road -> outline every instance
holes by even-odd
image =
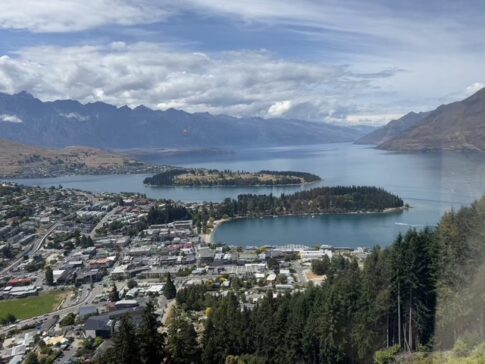
[[[92,238],[90,239],[94,239],[96,235],[96,230],[102,227],[103,227],[104,223],[113,215],[118,212],[121,208],[119,207],[115,207],[117,208],[114,208],[105,215],[103,217],[98,223],[92,230],[89,235]]]
[[[65,219],[62,219],[50,227],[48,231],[35,243],[28,249],[24,250],[18,258],[8,266],[5,268],[0,272],[0,276],[4,275],[21,263],[24,259],[24,255],[25,256],[30,253],[36,253],[42,246],[47,238],[64,220]]]

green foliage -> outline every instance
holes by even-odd
[[[45,280],[47,285],[51,286],[54,284],[53,271],[51,267],[50,266],[46,266],[45,269]]]
[[[141,363],[150,364],[162,363],[165,357],[164,346],[164,336],[157,331],[159,326],[155,312],[155,309],[152,302],[148,302],[143,313],[141,322],[138,329],[137,334],[139,345]]]
[[[200,349],[197,340],[197,334],[192,323],[183,311],[178,311],[168,327],[168,337],[167,348],[170,354],[172,362],[175,364],[185,364],[200,363]]]
[[[378,351],[375,354],[375,364],[391,364],[396,362],[396,357],[399,353],[401,350],[401,346],[397,345],[392,346],[392,347]]]
[[[120,300],[119,293],[117,289],[116,284],[114,284],[113,283],[112,288],[109,294],[109,301],[112,302],[116,302]]]
[[[167,202],[164,207],[151,207],[148,213],[147,220],[148,225],[157,224],[166,224],[178,220],[188,220],[192,219],[191,213],[186,207],[177,205]]]
[[[72,325],[75,323],[75,319],[76,315],[74,313],[70,313],[67,315],[59,322],[60,326],[65,326]]]
[[[123,316],[119,322],[119,326],[113,337],[113,349],[112,353],[115,364],[129,364],[138,363],[140,359],[139,346],[139,342],[137,339],[135,330],[132,322],[129,316]]]
[[[470,347],[462,340],[460,339],[456,341],[453,347],[453,352],[455,356],[459,357],[463,357],[468,355],[470,351]]]
[[[357,186],[348,187],[340,186],[334,187],[321,187],[308,190],[302,191],[289,195],[282,194],[279,198],[272,195],[259,195],[253,194],[239,195],[237,200],[227,198],[215,207],[215,218],[221,218],[225,215],[229,217],[240,216],[259,215],[335,213],[340,213],[352,211],[382,211],[388,208],[397,208],[403,206],[403,201],[397,196],[375,187]]]
[[[24,362],[26,364],[39,364],[39,361],[36,353],[32,352],[30,352],[27,356]]]
[[[324,275],[328,273],[330,269],[330,264],[331,264],[330,260],[328,256],[324,256],[322,259],[312,260],[311,265],[311,269],[314,274],[319,275]]]
[[[244,186],[265,185],[269,186],[276,185],[288,185],[306,183],[319,181],[320,177],[310,173],[290,171],[271,171],[265,170],[257,172],[233,171],[226,170],[222,171],[211,169],[177,169],[179,168],[165,171],[154,176],[145,178],[143,182],[144,184],[160,186],[171,186],[175,185],[192,186],[213,186],[217,185],[234,186]]]
[[[137,287],[138,285],[137,281],[133,279],[129,279],[127,283],[128,290],[129,289],[131,289]]]
[[[3,326],[11,324],[16,322],[17,319],[16,316],[10,313],[7,313],[5,316],[0,318],[0,325],[4,325]]]
[[[166,280],[165,284],[163,288],[163,292],[164,296],[168,299],[172,299],[176,298],[176,292],[177,294],[176,288],[171,278],[171,277],[170,273],[167,273]]]

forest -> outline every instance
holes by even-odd
[[[325,265],[327,280],[321,287],[309,286],[304,290],[275,297],[272,290],[255,305],[245,304],[244,289],[234,289],[224,296],[214,295],[210,285],[193,286],[177,292],[177,306],[167,323],[167,336],[157,344],[163,346],[165,362],[176,363],[351,363],[392,363],[394,355],[408,355],[419,352],[423,359],[437,350],[449,350],[458,344],[472,347],[485,340],[483,306],[485,278],[485,223],[485,197],[468,207],[446,213],[437,226],[420,231],[412,230],[398,236],[393,244],[386,248],[375,247],[361,268],[355,261],[338,256]],[[202,322],[193,319],[198,311],[202,313]]]
[[[400,208],[404,206],[403,200],[397,196],[377,187],[357,186],[338,186],[334,187],[320,187],[294,193],[289,195],[283,194],[279,197],[276,197],[271,194],[267,195],[260,195],[252,194],[238,195],[237,200],[231,199],[225,199],[221,204],[217,205],[216,210],[217,217],[222,217],[225,215],[229,217],[239,216],[305,214],[322,213],[370,212],[381,212],[389,208]]]
[[[290,171],[272,171],[264,170],[257,172],[236,171],[224,170],[220,171],[215,169],[194,169],[174,168],[144,179],[143,183],[147,185],[158,186],[272,186],[295,185],[320,181],[320,177],[311,173]]]

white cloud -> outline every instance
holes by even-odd
[[[465,91],[466,96],[467,95],[471,95],[475,93],[485,87],[485,84],[481,82],[475,82],[467,87]]]
[[[346,117],[347,122],[350,124],[358,124],[377,125],[381,125],[386,123],[392,120],[398,119],[404,115],[402,114],[381,114],[371,115],[361,114],[355,115],[351,114]]]
[[[270,106],[268,110],[268,116],[273,117],[278,117],[283,115],[291,109],[292,104],[290,100],[285,100],[283,101],[279,101]]]
[[[81,121],[87,121],[91,118],[88,116],[84,116],[78,113],[72,112],[70,113],[60,113],[60,115],[67,119],[71,119]]]
[[[15,123],[22,123],[23,121],[22,119],[15,115],[4,114],[0,114],[0,121],[4,122]]]
[[[147,0],[50,0],[46,1],[32,0],[0,0],[0,28],[28,30],[32,32],[69,32],[85,30],[111,24],[124,25],[131,25],[154,22],[163,19],[167,16],[167,11],[160,6]]]
[[[179,51],[163,45],[151,43],[124,44],[70,47],[37,47],[21,49],[10,57],[0,57],[0,91],[13,93],[25,90],[44,100],[69,98],[85,102],[103,101],[120,106],[126,104],[133,107],[142,104],[150,107],[164,109],[172,107],[182,108],[190,112],[207,112],[240,116],[276,116],[295,117],[313,120],[345,120],[346,113],[360,111],[359,104],[367,91],[375,92],[374,80],[382,80],[382,75],[353,74],[346,66],[338,66],[316,63],[282,60],[265,51],[228,52],[210,56],[206,54]]]

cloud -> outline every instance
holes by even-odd
[[[368,91],[374,93],[378,85],[373,84],[374,80],[382,80],[382,75],[353,74],[347,66],[322,64],[317,62],[291,61],[278,58],[266,51],[223,52],[216,55],[179,51],[163,44],[147,43],[113,43],[105,45],[90,45],[66,48],[47,46],[21,49],[11,56],[0,57],[0,91],[11,93],[27,90],[43,100],[74,99],[83,102],[102,101],[120,106],[126,104],[133,107],[142,104],[150,107],[164,109],[172,107],[181,108],[190,112],[207,112],[240,116],[273,116],[298,117],[316,121],[329,120],[335,121],[344,120],[347,113],[360,110],[359,104]]]
[[[292,105],[291,101],[290,100],[286,100],[284,101],[279,101],[270,106],[268,110],[268,116],[273,117],[278,117],[283,115],[288,111],[289,111]]]
[[[60,113],[60,115],[67,119],[82,121],[87,121],[91,118],[88,116],[84,116],[78,113],[72,112],[70,113]]]
[[[471,95],[475,93],[485,87],[485,84],[481,82],[476,82],[466,87],[465,92],[466,95]]]
[[[358,124],[377,125],[381,125],[388,122],[392,120],[396,120],[402,117],[404,114],[384,114],[368,115],[362,114],[364,115],[355,115],[349,114],[346,118],[349,124]]]
[[[46,1],[30,0],[1,0],[0,5],[0,28],[8,29],[27,30],[38,33],[43,32],[70,32],[86,30],[106,25],[120,25],[124,26],[154,22],[166,18],[168,12],[155,3],[145,0],[50,0]]]
[[[15,115],[4,114],[0,114],[0,121],[4,122],[15,123],[22,123],[23,121],[23,120]]]

